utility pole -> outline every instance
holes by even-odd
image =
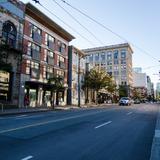
[[[78,106],[79,108],[81,104],[80,103],[81,100],[80,99],[81,97],[80,96],[81,92],[80,94],[81,89],[80,82],[80,60],[81,58],[79,54],[78,59]]]

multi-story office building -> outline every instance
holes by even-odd
[[[133,71],[133,87],[143,87],[147,89],[147,77],[146,73],[142,73],[136,72]]]
[[[134,67],[133,70],[133,72],[138,73],[142,73],[142,68],[140,67]]]
[[[83,89],[82,88],[82,83],[84,79],[85,71],[85,63],[84,52],[83,52],[75,47],[73,46],[69,46],[68,59],[69,59],[68,66],[68,99],[67,97],[68,101],[67,103],[70,105],[76,105],[80,106],[80,105],[85,103],[85,94]]]
[[[24,12],[24,4],[19,1],[7,0],[1,0],[0,5],[0,100],[4,102],[16,105],[18,105],[19,90],[20,86],[19,87],[20,75],[20,64],[22,53],[22,36],[23,32]]]
[[[69,43],[74,37],[53,21],[47,16],[39,10],[32,5],[33,4],[28,3],[25,7],[25,15],[23,45],[24,47],[22,59],[21,78],[20,85],[21,83],[21,106],[22,104],[23,98],[26,93],[29,97],[30,101],[30,106],[41,106],[45,103],[47,106],[51,106],[51,97],[54,97],[56,105],[65,105],[67,97],[67,88],[68,62],[68,47]],[[47,83],[48,79],[53,77],[53,75],[60,76],[63,80],[63,88],[57,92],[54,96],[51,90],[52,86]]]
[[[86,53],[86,61],[87,63],[91,63],[93,66],[97,66],[105,69],[107,73],[113,77],[117,85],[123,85],[132,86],[133,82],[132,71],[132,56],[133,52],[131,46],[127,43],[123,43],[125,44],[112,45],[108,46],[100,47],[86,49],[82,50]]]

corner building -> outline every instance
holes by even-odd
[[[108,46],[100,47],[85,49],[82,51],[86,53],[86,63],[88,63],[92,65],[94,68],[94,66],[99,67],[105,69],[107,73],[113,77],[115,81],[118,86],[121,85],[128,86],[128,93],[131,94],[130,91],[131,88],[133,84],[132,67],[132,57],[133,51],[131,47],[128,43],[124,43],[122,44],[112,45]]]
[[[14,107],[18,106],[19,100],[19,94],[20,84],[19,86],[20,79],[21,69],[20,71],[22,52],[23,31],[24,15],[24,9],[25,7],[23,3],[19,1],[9,0],[1,0],[0,5],[0,103],[6,104],[12,106],[10,107]]]
[[[20,83],[21,87],[21,106],[23,106],[23,99],[25,94],[29,96],[30,103],[29,105],[33,107],[38,106],[51,106],[51,97],[54,96],[56,106],[57,105],[66,105],[67,93],[67,86],[68,64],[68,47],[69,43],[74,37],[58,25],[48,17],[32,5],[33,4],[27,3],[25,9],[24,35],[23,38],[23,51],[21,69],[21,79]],[[63,79],[63,88],[55,93],[55,96],[53,92],[52,94],[51,87],[46,81],[54,75],[59,76]],[[43,103],[45,98],[45,104]]]

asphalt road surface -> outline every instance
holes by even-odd
[[[60,111],[53,111],[41,113],[28,114],[16,115],[4,117],[0,117],[0,160],[149,160],[153,136],[155,128],[157,113],[157,109],[158,105],[154,104],[136,104],[138,105],[126,106],[109,106],[85,109],[76,109]]]

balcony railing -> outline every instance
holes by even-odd
[[[34,32],[33,35],[33,40],[36,42],[41,44],[42,40],[42,38],[40,34],[36,32]]]
[[[34,49],[32,49],[32,58],[39,61],[40,59],[40,52]]]

